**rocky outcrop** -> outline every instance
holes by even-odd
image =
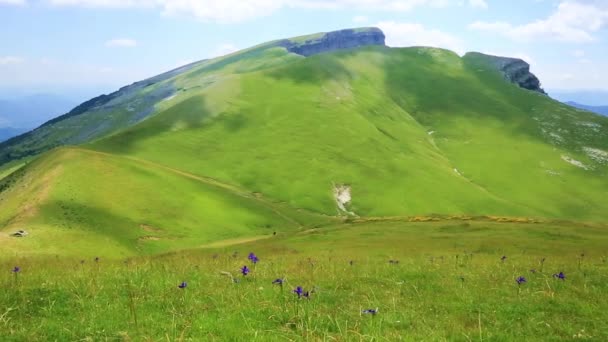
[[[345,49],[350,49],[365,46],[385,46],[385,35],[379,28],[362,28],[360,29],[347,29],[314,35],[298,39],[288,39],[279,41],[278,45],[284,47],[290,52],[305,56],[310,56],[322,53]]]
[[[465,55],[465,58],[473,58],[485,63],[501,72],[506,80],[518,85],[523,88],[544,94],[546,95],[546,93],[541,87],[541,82],[534,74],[530,72],[530,65],[521,59],[488,55],[475,52],[470,52]]]

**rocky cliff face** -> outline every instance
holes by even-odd
[[[522,88],[538,92],[546,95],[546,93],[541,87],[540,81],[534,74],[530,72],[530,65],[526,62],[518,58],[514,58],[494,56],[475,52],[470,52],[465,55],[465,58],[474,58],[483,62],[496,69],[502,73],[505,79],[520,86]]]
[[[321,53],[344,49],[348,49],[372,45],[385,46],[385,35],[379,28],[364,28],[362,29],[348,29],[330,32],[301,38],[300,40],[292,39],[281,40],[277,45],[285,47],[290,52],[305,56],[315,55]]]

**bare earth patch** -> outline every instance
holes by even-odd
[[[587,170],[589,170],[588,166],[587,166],[583,163],[568,156],[564,155],[562,155],[561,158],[563,160],[574,166]]]
[[[150,232],[158,232],[162,231],[161,229],[154,227],[150,225],[144,224],[140,224],[140,226],[139,227],[145,231]]]
[[[599,163],[608,163],[608,152],[605,151],[600,149],[588,147],[583,147],[584,152],[593,160]]]

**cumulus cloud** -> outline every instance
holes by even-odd
[[[146,8],[157,8],[165,15],[173,16],[182,15],[192,16],[202,20],[225,23],[238,22],[250,19],[269,15],[283,8],[297,8],[333,10],[348,9],[377,11],[406,12],[419,7],[428,6],[436,8],[442,8],[457,4],[462,0],[45,0],[53,6],[76,6],[98,8],[131,8],[135,7]],[[469,4],[474,7],[482,7],[487,6],[485,0],[469,0]]]
[[[499,34],[516,41],[532,41],[542,39],[580,43],[590,42],[595,40],[593,34],[608,25],[608,9],[604,1],[602,5],[598,2],[592,0],[586,1],[570,1],[561,2],[554,13],[547,18],[521,25],[514,25],[507,22],[488,22],[478,21],[469,25],[469,29]]]
[[[462,41],[457,37],[445,32],[439,30],[427,28],[420,24],[414,23],[402,23],[391,21],[378,22],[377,26],[386,34],[386,44],[393,47],[418,46],[427,46],[445,48],[456,52],[460,55],[464,54],[465,50]]]
[[[23,63],[24,59],[20,57],[14,56],[0,56],[0,66],[10,65],[19,64]]]
[[[114,39],[106,41],[105,46],[108,47],[124,47],[129,48],[138,46],[137,45],[137,41],[133,39],[123,38],[116,38],[118,39]]]

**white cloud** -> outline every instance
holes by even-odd
[[[488,7],[488,5],[486,1],[484,0],[469,0],[469,5],[472,7],[476,8],[487,9]]]
[[[0,66],[9,65],[20,64],[24,62],[24,59],[20,57],[14,56],[0,56]]]
[[[369,19],[367,16],[359,15],[354,17],[353,17],[352,21],[355,23],[362,24],[366,23],[370,20]]]
[[[591,0],[577,2],[572,0],[568,0],[560,3],[556,11],[547,18],[521,25],[515,25],[505,22],[486,22],[478,21],[469,25],[470,29],[500,34],[516,41],[530,41],[542,39],[581,43],[590,42],[596,39],[593,34],[608,25],[608,8],[598,6],[599,2]]]
[[[17,5],[19,6],[26,5],[26,0],[0,0],[0,5]]]
[[[297,8],[337,10],[351,9],[356,10],[406,12],[416,8],[426,6],[436,8],[444,8],[452,5],[456,5],[462,0],[220,0],[79,0],[45,0],[53,6],[71,6],[113,8],[158,8],[164,15],[175,16],[192,16],[204,21],[209,21],[225,23],[238,22],[258,17],[266,16],[284,8]],[[487,7],[485,0],[469,0],[469,4],[474,7]]]
[[[423,25],[415,23],[400,23],[392,21],[379,22],[376,26],[383,30],[386,36],[386,44],[393,47],[414,46],[427,46],[445,48],[456,52],[460,55],[466,52],[460,39],[448,33],[433,29],[426,29]]]
[[[117,38],[119,39],[114,39],[106,41],[105,46],[108,47],[125,47],[129,48],[138,46],[137,45],[137,41],[132,39],[124,38]]]

